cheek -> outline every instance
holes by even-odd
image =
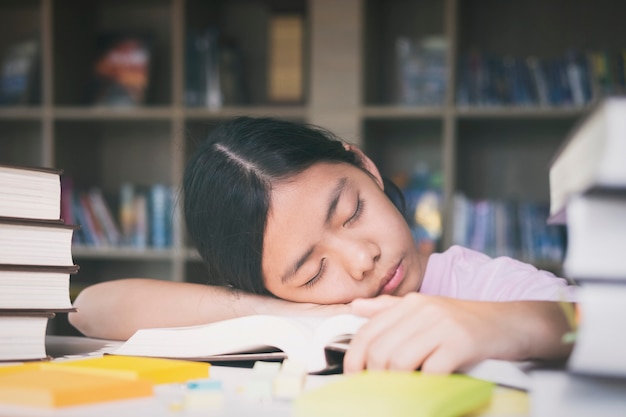
[[[359,297],[363,297],[367,295],[356,294],[355,291],[345,288],[337,288],[337,286],[328,284],[311,287],[289,287],[282,285],[272,286],[272,282],[266,282],[266,288],[276,297],[289,301],[302,303],[325,304],[343,304],[348,303]]]

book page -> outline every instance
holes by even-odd
[[[324,317],[290,317],[263,315],[254,315],[204,325],[173,328],[156,328],[139,330],[126,342],[111,353],[119,355],[132,355],[174,358],[191,358],[198,359],[227,354],[276,350],[266,347],[275,347],[285,352],[288,357],[307,364],[309,371],[315,371],[323,369],[327,365],[323,348],[327,338],[332,338],[333,331],[345,332],[344,328],[333,327],[332,323],[339,318],[328,322],[324,335],[317,342],[314,335],[316,327],[328,319]]]
[[[626,376],[626,337],[621,320],[626,316],[626,286],[617,284],[584,284],[579,290],[580,321],[573,351],[568,362],[568,367],[571,371],[589,374],[617,376]]]

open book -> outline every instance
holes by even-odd
[[[252,315],[203,325],[172,328],[152,328],[139,330],[121,346],[110,353],[120,355],[158,357],[213,361],[266,360],[287,358],[305,363],[310,373],[328,371],[341,365],[331,358],[336,357],[331,351],[346,350],[341,343],[349,339],[367,319],[353,315],[344,314],[331,317]]]
[[[252,362],[258,360],[279,360],[287,358],[300,361],[306,364],[309,373],[324,373],[342,371],[343,355],[349,347],[350,339],[368,319],[354,315],[344,314],[330,317],[253,315],[203,325],[173,328],[154,328],[138,330],[129,340],[120,345],[105,349],[104,353],[133,356],[144,356],[220,362]],[[525,390],[529,388],[530,380],[528,372],[534,364],[527,362],[515,362],[488,359],[461,371],[469,376],[507,386]]]

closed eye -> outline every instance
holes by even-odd
[[[320,265],[320,268],[314,277],[312,278],[303,285],[306,287],[311,287],[322,278],[325,270],[326,264],[326,258],[323,258]]]
[[[350,218],[344,223],[344,227],[348,226],[354,222],[359,219],[359,218],[362,214],[364,209],[364,200],[358,196],[355,210]]]

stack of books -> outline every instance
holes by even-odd
[[[59,312],[67,312],[72,310],[69,287],[70,275],[76,273],[79,267],[72,260],[71,241],[75,227],[64,222],[60,217],[60,170],[20,166],[0,165],[0,361],[21,361],[46,359],[45,337],[49,319]]]
[[[537,375],[535,391],[551,393],[534,398],[535,416],[562,415],[574,416],[581,415],[608,416],[626,415],[626,280],[626,98],[615,98],[603,101],[580,123],[550,166],[551,219],[567,224],[568,242],[563,268],[565,275],[580,285],[575,323],[574,348],[567,364],[567,372],[559,374],[544,372]]]

